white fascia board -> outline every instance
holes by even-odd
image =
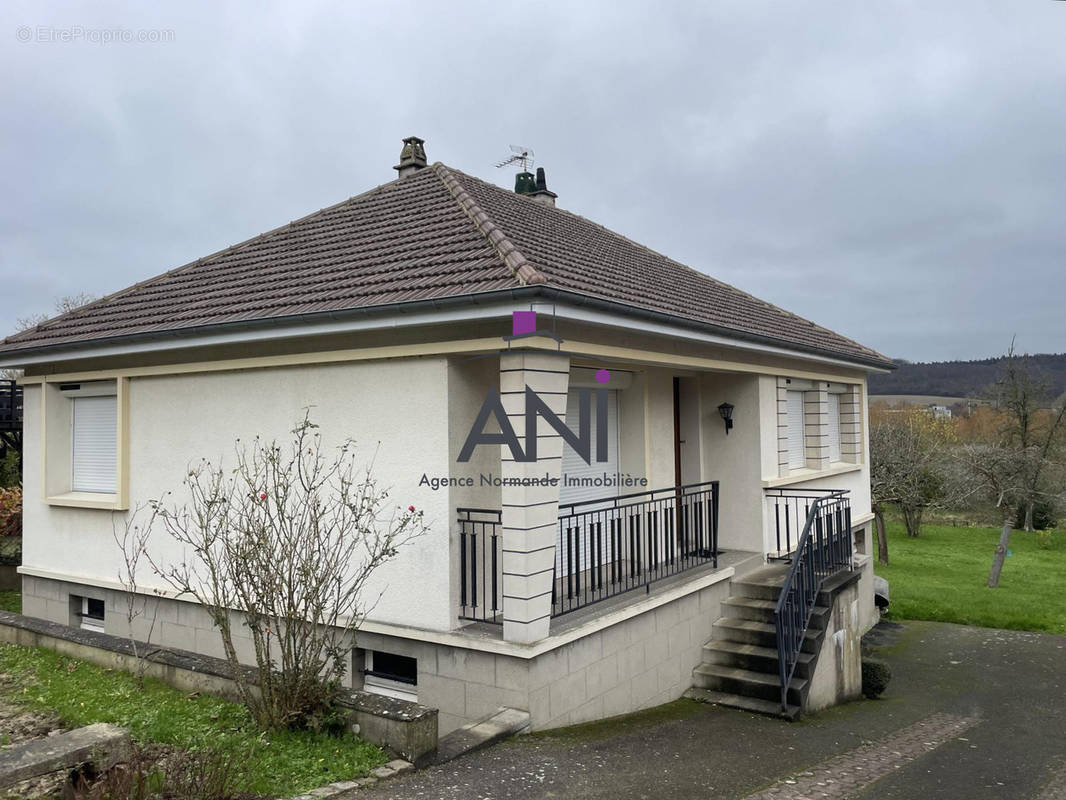
[[[288,340],[335,334],[346,334],[426,325],[483,321],[488,318],[505,317],[529,304],[528,300],[505,299],[452,307],[383,314],[372,313],[362,316],[286,325],[259,327],[186,335],[176,332],[137,342],[116,342],[95,347],[89,345],[61,353],[40,353],[20,359],[14,356],[4,359],[4,366],[19,368],[40,364],[53,364],[75,359],[133,355],[141,353],[237,344]],[[745,352],[774,355],[871,372],[886,372],[890,370],[837,358],[705,332],[692,327],[644,319],[563,300],[554,303],[555,315],[568,320],[726,347]],[[538,300],[533,303],[542,306],[546,301]]]

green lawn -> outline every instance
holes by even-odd
[[[0,591],[0,610],[16,613],[21,613],[21,594],[17,591]]]
[[[998,589],[988,589],[986,583],[1000,531],[992,528],[975,528],[932,525],[924,526],[919,538],[908,537],[901,523],[890,520],[888,525],[889,567],[876,566],[876,573],[889,580],[891,603],[889,610],[892,617],[952,622],[990,627],[1066,634],[1066,532],[1054,532],[1050,549],[1039,549],[1036,534],[1015,531],[1011,538],[1010,555],[1006,560]]]
[[[51,651],[0,644],[0,673],[5,673],[3,691],[6,700],[26,707],[53,711],[70,727],[100,722],[112,722],[128,728],[137,742],[166,744],[189,750],[221,751],[237,769],[238,788],[262,796],[293,796],[331,782],[359,777],[387,760],[380,749],[349,734],[342,738],[299,732],[262,733],[256,729],[244,707],[209,695],[189,696],[155,680],[146,679],[143,690],[138,690],[133,675],[66,658]]]

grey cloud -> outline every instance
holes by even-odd
[[[563,205],[752,293],[895,356],[917,359],[980,357],[1003,351],[1014,333],[1026,351],[1066,350],[1064,253],[1066,62],[1060,51],[1066,4],[989,2],[779,3],[734,0],[715,3],[490,3],[184,4],[168,7],[6,4],[0,12],[3,141],[0,162],[9,188],[0,207],[0,329],[31,312],[48,310],[57,294],[113,291],[389,180],[402,135],[426,137],[429,157],[506,186],[512,174],[492,168],[511,142],[532,145]],[[14,37],[19,25],[173,29],[174,42],[156,44],[20,43]]]

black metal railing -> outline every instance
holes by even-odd
[[[648,588],[651,583],[708,563],[717,567],[719,488],[717,480],[603,499],[560,505],[553,581],[552,616],[559,616],[638,588]]]
[[[843,569],[851,569],[852,547],[850,499],[846,490],[782,490],[769,490],[787,495],[789,500],[800,499],[806,512],[793,549],[789,549],[791,564],[774,611],[781,691],[782,710],[787,706],[788,691],[822,582]]]
[[[501,511],[492,509],[458,508],[460,563],[460,619],[502,624],[502,556]]]
[[[22,430],[23,410],[23,389],[14,380],[2,379],[0,383],[0,432],[16,432]]]
[[[812,506],[817,500],[845,491],[833,489],[801,489],[776,488],[763,490],[768,506],[768,522],[774,543],[774,548],[768,555],[768,561],[791,561],[791,555],[796,549]]]

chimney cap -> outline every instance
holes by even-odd
[[[557,194],[547,189],[545,171],[543,167],[538,167],[534,181],[532,190],[525,192],[534,200],[544,205],[555,206],[555,202]],[[516,185],[516,192],[518,190]]]
[[[400,157],[400,163],[393,167],[397,170],[400,178],[427,166],[427,160],[424,147],[424,140],[416,136],[410,136],[403,139],[403,146]]]

